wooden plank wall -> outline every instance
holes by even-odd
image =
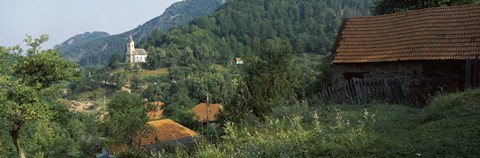
[[[418,84],[416,87],[410,87],[406,85],[402,85],[402,83],[408,83],[399,78],[369,79],[353,79],[346,81],[339,82],[333,85],[323,85],[323,88],[319,95],[322,99],[335,103],[342,104],[356,104],[361,105],[378,102],[385,103],[411,105],[419,107],[423,107],[432,96],[448,92],[460,91],[464,89],[464,86],[459,76],[446,76],[444,77],[426,78],[417,80]]]

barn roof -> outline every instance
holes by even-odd
[[[350,18],[343,23],[337,36],[337,40],[333,50],[333,63],[353,63],[376,62],[404,61],[417,60],[448,60],[446,59],[460,60],[467,59],[480,54],[480,4],[474,4],[472,5],[467,5],[431,8],[406,12],[390,14],[378,16],[354,17]]]
[[[201,103],[197,105],[191,110],[197,115],[197,120],[200,122],[206,122],[207,120],[207,103]],[[217,119],[216,116],[223,108],[223,106],[219,104],[212,104],[210,103],[208,107],[208,121],[214,121]]]

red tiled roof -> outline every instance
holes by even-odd
[[[178,139],[187,138],[193,138],[199,135],[195,132],[169,119],[164,119],[162,120],[150,121],[146,123],[154,129],[151,133],[147,134],[139,139],[134,137],[136,143],[140,143],[141,146],[144,146],[158,143],[162,143]],[[110,154],[114,155],[124,151],[128,149],[128,146],[125,144],[113,144],[107,147]]]
[[[154,128],[154,132],[145,136],[141,139],[141,146],[146,145],[169,141],[182,138],[188,137],[192,138],[197,136],[198,134],[195,132],[169,119],[162,119],[164,120],[160,120],[147,122],[147,124]]]
[[[431,8],[406,12],[390,14],[378,16],[356,17],[349,18],[340,29],[334,49],[333,63],[352,63],[375,62],[401,61],[410,60],[445,60],[447,59],[460,60],[471,58],[475,55],[480,55],[480,4],[446,7]]]
[[[201,103],[197,105],[191,110],[197,115],[197,120],[201,122],[206,122],[207,120],[207,108],[206,103]],[[208,121],[214,121],[217,119],[216,116],[223,108],[223,106],[219,104],[209,104],[208,109]]]

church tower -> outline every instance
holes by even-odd
[[[135,48],[133,39],[131,35],[130,36],[127,41],[126,45],[125,62],[128,63],[132,63],[134,62]]]

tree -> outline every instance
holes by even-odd
[[[252,59],[247,59],[244,70],[245,72],[244,85],[240,85],[238,95],[234,99],[236,103],[227,108],[232,108],[234,109],[229,109],[232,115],[239,115],[240,113],[251,112],[256,116],[261,118],[270,113],[273,107],[280,101],[287,101],[291,98],[296,98],[296,94],[295,92],[299,85],[299,84],[294,71],[294,63],[296,56],[287,42],[278,40],[267,40],[256,52]]]
[[[2,78],[0,81],[0,118],[6,120],[5,126],[9,133],[16,148],[19,157],[24,158],[25,154],[19,139],[22,128],[26,123],[44,119],[51,116],[51,110],[49,110],[54,97],[59,88],[59,83],[66,81],[70,81],[74,79],[76,65],[70,62],[64,60],[59,57],[58,53],[50,49],[45,51],[40,51],[40,45],[44,42],[48,40],[48,35],[43,35],[39,38],[33,39],[29,34],[24,41],[32,48],[28,48],[26,56],[16,56],[12,66],[3,67]],[[7,53],[4,48],[0,49],[2,59]],[[22,54],[20,52],[16,54]]]
[[[374,2],[374,6],[372,9],[372,13],[376,15],[380,15],[393,13],[397,12],[404,11],[419,9],[434,7],[445,6],[450,6],[466,4],[471,4],[475,2],[477,0],[375,0]]]
[[[107,123],[108,133],[111,139],[115,143],[124,144],[132,148],[136,148],[135,143],[140,143],[135,141],[135,138],[142,135],[147,133],[143,131],[148,131],[148,125],[145,124],[148,120],[148,116],[146,114],[146,109],[143,105],[143,102],[141,98],[137,96],[124,91],[122,91],[115,94],[111,101],[107,104],[108,118]]]

